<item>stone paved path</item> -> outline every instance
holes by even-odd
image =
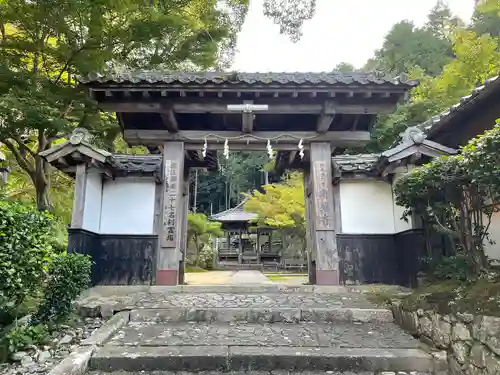
[[[246,285],[267,284],[273,284],[262,272],[254,270],[238,270],[232,277],[231,284],[239,285],[242,284]]]
[[[390,311],[374,308],[361,293],[349,293],[347,289],[333,287],[331,292],[314,292],[314,288],[283,289],[281,293],[263,283],[258,286],[238,285],[234,292],[227,288],[220,292],[211,287],[189,288],[128,288],[132,292],[115,295],[101,292],[91,293],[80,303],[90,311],[106,303],[113,311],[126,310],[124,324],[118,327],[104,345],[95,352],[90,361],[91,374],[96,375],[192,375],[212,375],[224,373],[232,375],[311,375],[320,374],[345,375],[430,375],[434,368],[434,360],[431,355],[421,349],[419,342],[399,329],[393,322]],[[240,281],[253,279],[256,274],[243,272]]]
[[[185,280],[188,285],[220,285],[229,284],[235,271],[211,271],[207,272],[201,272],[185,273]]]
[[[241,270],[237,271],[214,271],[194,273],[186,273],[186,283],[189,285],[248,285],[274,284],[262,272],[254,270]]]
[[[127,326],[120,330],[109,343],[110,345],[129,346],[198,346],[202,345],[227,346],[263,346],[276,347],[280,346],[313,347],[375,348],[416,348],[419,344],[409,335],[399,330],[393,323],[379,324],[352,324],[346,323],[324,324],[307,323],[291,324],[282,323],[260,324],[249,324],[244,322],[208,324],[195,322],[159,324],[152,322],[132,322]]]

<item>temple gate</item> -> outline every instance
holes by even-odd
[[[162,165],[155,195],[154,232],[158,237],[153,283],[161,285],[174,285],[182,281],[183,260],[186,252],[187,214],[189,195],[187,176],[190,168],[217,168],[217,157],[229,157],[232,150],[267,150],[270,155],[277,152],[277,167],[281,169],[302,169],[304,173],[307,221],[307,236],[311,281],[325,285],[339,285],[339,261],[336,235],[341,229],[340,195],[337,184],[340,172],[331,158],[347,149],[364,146],[370,140],[370,131],[378,114],[392,112],[416,83],[399,79],[387,79],[370,74],[280,73],[215,73],[158,72],[154,73],[130,73],[105,76],[91,75],[81,82],[102,111],[115,112],[126,141],[131,145],[144,145],[154,154],[162,154]],[[77,185],[82,171],[76,168]],[[80,220],[75,217],[75,226]]]

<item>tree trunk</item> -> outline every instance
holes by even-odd
[[[35,187],[36,193],[36,202],[38,210],[43,211],[50,211],[52,210],[49,194],[50,184],[49,186],[50,176],[49,167],[47,163],[42,159],[37,156],[36,164],[35,173],[33,181]]]

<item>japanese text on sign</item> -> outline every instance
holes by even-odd
[[[333,197],[330,196],[329,185],[331,182],[330,174],[327,169],[329,166],[326,161],[317,161],[313,163],[315,201],[316,209],[316,230],[334,230],[333,215]]]
[[[176,234],[177,230],[176,226],[177,206],[177,199],[179,183],[178,174],[178,162],[170,160],[165,160],[164,180],[164,193],[163,206],[164,204],[163,228],[161,242],[162,247],[176,247]]]

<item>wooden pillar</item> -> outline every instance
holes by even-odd
[[[256,229],[256,247],[257,263],[260,264],[261,262],[260,242],[260,231],[258,227]]]
[[[331,159],[332,149],[330,144],[325,142],[311,142],[311,177],[312,194],[314,202],[313,206],[315,222],[313,241],[315,242],[316,258],[316,283],[319,285],[339,285],[339,261],[337,248],[334,195],[332,181],[332,164]]]
[[[181,217],[180,219],[182,227],[181,228],[181,258],[179,264],[179,279],[178,281],[180,285],[184,284],[185,280],[184,274],[185,268],[185,264],[188,248],[188,240],[187,236],[188,228],[189,197],[189,169],[185,167],[182,180],[182,194],[181,213]]]
[[[71,228],[82,228],[83,224],[85,204],[86,186],[87,181],[86,172],[86,163],[82,163],[76,165],[75,182],[74,199],[72,213]]]
[[[184,202],[182,198],[184,163],[184,142],[164,142],[163,155],[162,192],[163,196],[161,210],[162,208],[162,220],[158,243],[156,282],[159,285],[177,285],[178,281],[179,265],[181,258],[181,245],[183,225],[182,224],[183,216],[182,214]]]
[[[242,264],[243,252],[242,235],[242,229],[240,229],[239,232],[239,250],[238,263],[241,264]]]
[[[306,220],[306,248],[308,271],[308,282],[312,285],[316,283],[316,269],[315,265],[316,255],[314,236],[315,236],[315,225],[314,214],[312,204],[312,195],[311,186],[310,171],[305,169],[303,173],[304,183],[305,214]]]

